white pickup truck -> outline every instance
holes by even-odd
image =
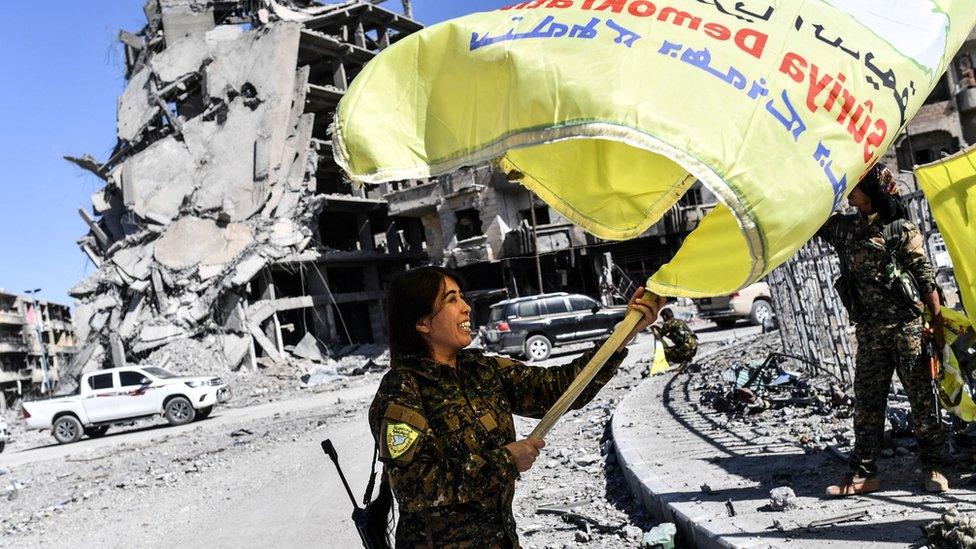
[[[129,421],[139,418],[162,414],[171,425],[183,425],[208,416],[217,403],[225,402],[229,397],[228,386],[218,377],[191,377],[181,376],[157,367],[125,367],[93,371],[83,375],[77,392],[71,395],[23,402],[21,415],[28,429],[51,429],[53,437],[60,443],[76,442],[84,434],[94,438],[104,435],[110,425]]]

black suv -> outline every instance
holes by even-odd
[[[582,295],[562,293],[551,293],[502,301],[492,306],[488,325],[482,328],[482,339],[488,351],[525,356],[530,360],[544,360],[550,356],[552,348],[566,344],[600,339],[610,334],[616,324],[622,320],[626,313],[626,307],[605,308],[592,298]]]

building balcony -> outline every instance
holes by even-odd
[[[461,172],[440,180],[442,194],[446,197],[454,196],[466,193],[476,193],[485,189],[485,185],[479,182],[478,172]]]
[[[19,325],[25,324],[26,320],[24,315],[16,312],[0,311],[0,324]]]
[[[465,240],[459,241],[456,246],[445,251],[453,267],[462,267],[478,263],[487,262],[492,260],[492,254],[488,242],[487,236],[483,235],[479,235]]]
[[[27,353],[29,350],[28,346],[21,341],[7,340],[0,340],[0,353]]]
[[[434,213],[440,197],[440,184],[436,182],[430,182],[390,192],[384,195],[389,207],[389,215],[393,216],[414,217],[420,217],[427,213]]]
[[[18,381],[26,381],[31,379],[31,370],[27,369],[28,370],[12,371],[0,371],[0,384],[6,383],[10,383]]]
[[[576,233],[573,225],[569,223],[554,223],[552,224],[538,225],[536,231],[539,253],[549,253],[571,249],[578,245],[584,245],[583,241],[576,242]],[[505,234],[503,246],[502,256],[507,258],[524,256],[533,254],[535,249],[532,227],[525,222],[517,228]]]
[[[966,113],[976,110],[976,87],[962,89],[956,96],[958,107],[961,112]]]

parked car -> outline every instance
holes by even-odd
[[[22,406],[22,414],[28,429],[51,429],[53,437],[60,443],[76,442],[84,435],[94,438],[104,435],[111,425],[160,414],[172,425],[181,425],[209,416],[216,404],[224,402],[229,398],[229,388],[219,377],[181,376],[157,367],[123,367],[90,372],[83,375],[76,394],[24,402]]]
[[[597,301],[584,295],[561,293],[551,293],[528,297],[506,300],[492,305],[488,325],[482,328],[482,339],[489,351],[524,356],[530,360],[544,360],[549,357],[553,348],[566,344],[600,339],[610,334],[616,324],[622,320],[626,313],[626,307],[602,307]]]
[[[10,438],[10,434],[7,423],[0,417],[0,453],[2,453],[4,449],[6,444]]]
[[[699,315],[702,318],[711,320],[721,327],[731,327],[738,319],[748,319],[753,325],[761,325],[774,314],[769,286],[766,282],[756,282],[728,296],[708,298],[702,298],[695,300]]]

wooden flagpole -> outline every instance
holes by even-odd
[[[537,439],[544,439],[560,417],[564,415],[608,360],[625,341],[641,319],[642,315],[639,311],[630,310],[623,320],[587,364],[572,383],[537,425],[528,438]],[[641,301],[651,307],[656,316],[661,307],[659,297],[647,291]]]

